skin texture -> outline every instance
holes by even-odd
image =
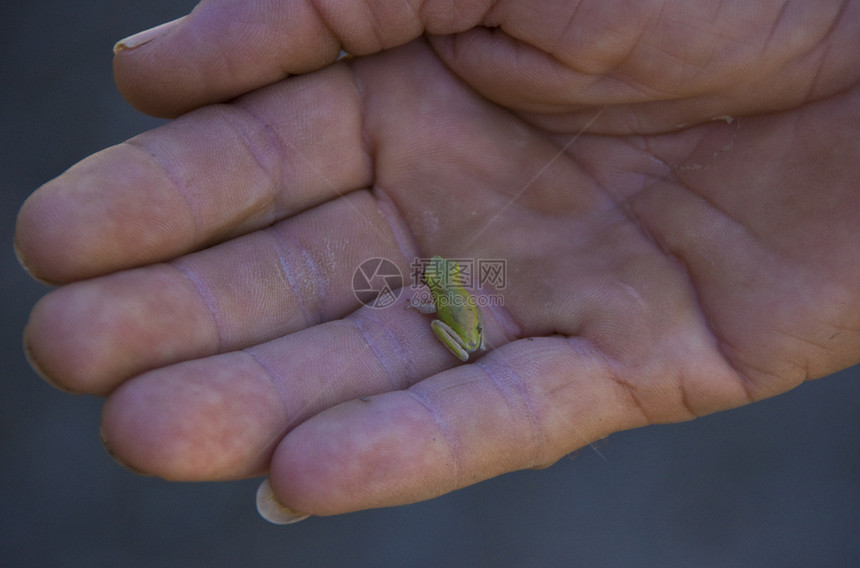
[[[105,395],[102,435],[114,456],[133,469],[175,480],[222,480],[268,473],[276,498],[298,512],[323,515],[424,500],[511,470],[547,466],[573,450],[618,430],[689,419],[770,397],[860,361],[860,86],[860,2],[546,1],[449,2],[208,0],[186,18],[114,59],[118,87],[134,106],[157,115],[183,117],[89,158],[39,189],[22,207],[15,239],[19,257],[34,277],[62,285],[36,304],[24,336],[33,365],[52,383],[69,391]],[[389,257],[407,272],[411,258],[433,254],[508,260],[504,306],[483,311],[488,353],[459,366],[414,310],[359,308],[350,287],[353,270],[368,257]],[[333,65],[340,47],[357,57]]]

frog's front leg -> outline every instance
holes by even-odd
[[[460,336],[447,324],[440,320],[436,319],[431,322],[431,327],[433,332],[444,346],[462,361],[467,361],[469,358],[469,353],[466,349],[466,345]]]

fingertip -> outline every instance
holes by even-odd
[[[40,362],[40,358],[38,353],[33,350],[30,334],[30,324],[28,323],[25,327],[23,334],[22,341],[25,357],[31,368],[36,374],[40,378],[45,382],[54,388],[68,394],[76,394],[76,392],[66,387],[43,368]]]
[[[44,191],[40,188],[25,200],[18,212],[13,243],[14,252],[20,265],[31,277],[45,284],[56,285],[73,279],[69,265],[77,264],[78,258],[73,254],[57,254],[57,244],[64,241],[67,246],[69,242],[56,237],[63,231],[62,215],[58,213],[63,204],[58,202],[59,207],[54,206],[51,199],[46,199],[50,189]],[[42,187],[50,186],[50,181]]]
[[[113,70],[115,82],[121,94],[132,106],[149,115],[164,118],[173,118],[199,107],[230,100],[293,75],[316,70],[335,61],[340,53],[340,43],[325,26],[313,10],[301,4],[290,10],[273,9],[269,3],[247,2],[228,7],[218,2],[200,4],[191,14],[119,41],[114,48]]]
[[[186,20],[187,15],[161,24],[134,34],[116,42],[113,47],[113,53],[116,55],[124,51],[140,47],[170,33],[180,26]]]
[[[165,79],[169,79],[171,69],[165,69],[157,65],[162,53],[161,44],[167,44],[166,52],[175,56],[177,42],[181,45],[188,42],[183,31],[189,19],[189,14],[133,34],[116,42],[113,47],[113,70],[115,82],[120,93],[133,107],[146,114],[160,118],[174,118],[197,106],[187,101],[189,94],[184,92],[188,83],[173,81],[166,89]]]
[[[121,96],[135,109],[150,116],[165,119],[173,119],[196,108],[232,98],[219,92],[211,92],[205,97],[199,93],[200,87],[194,85],[201,79],[189,70],[181,71],[188,77],[188,81],[174,77],[175,72],[154,67],[152,63],[146,60],[142,49],[140,54],[135,50],[121,52],[114,57],[113,64],[114,82]]]
[[[187,358],[211,353],[215,342],[212,332],[206,333],[209,317],[193,299],[193,288],[175,277],[175,271],[164,264],[146,268],[121,272],[104,277],[70,284],[49,292],[34,305],[24,331],[24,347],[34,369],[51,384],[65,391],[104,396],[127,378],[159,366],[168,365]]]
[[[24,351],[28,361],[35,372],[50,385],[64,392],[71,393],[103,394],[101,383],[93,365],[97,366],[97,360],[90,358],[85,350],[75,348],[75,339],[74,330],[80,322],[71,321],[76,319],[69,303],[63,301],[64,294],[60,291],[54,291],[41,298],[33,308],[23,334]]]
[[[212,93],[207,97],[201,97],[195,84],[201,79],[188,69],[182,69],[181,73],[187,76],[187,80],[175,77],[176,70],[166,69],[157,63],[160,55],[150,56],[144,49],[121,49],[114,57],[112,65],[115,85],[123,98],[134,108],[143,113],[157,118],[172,119],[203,105],[219,101],[218,93]],[[164,67],[172,65],[169,61]]]
[[[125,469],[137,475],[145,477],[151,477],[151,474],[138,469],[123,459],[112,447],[111,442],[103,424],[102,424],[99,429],[100,440],[105,451],[116,463]]]
[[[91,155],[40,187],[25,201],[18,213],[14,247],[22,265],[36,279],[56,284],[82,280],[127,268],[144,265],[174,257],[190,248],[194,230],[188,203],[166,175],[163,168],[147,152],[132,144],[120,144]]]

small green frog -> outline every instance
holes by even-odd
[[[414,299],[407,307],[412,307],[423,313],[437,313],[437,318],[431,322],[431,328],[441,343],[462,361],[467,361],[470,353],[485,349],[482,315],[476,301],[462,285],[460,281],[461,266],[454,260],[447,260],[437,255],[424,267],[423,277],[430,291],[433,302],[423,304]]]

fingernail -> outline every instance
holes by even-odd
[[[292,510],[278,502],[275,496],[268,479],[262,482],[257,491],[256,498],[256,503],[258,512],[264,519],[273,524],[282,525],[295,523],[303,520],[311,516],[298,513]]]
[[[166,22],[154,27],[137,33],[119,41],[113,46],[113,53],[117,54],[122,51],[139,47],[147,43],[160,36],[177,25],[184,20],[187,16],[183,16],[172,21]]]

